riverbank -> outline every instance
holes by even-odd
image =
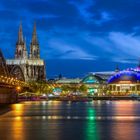
[[[123,96],[98,96],[94,97],[96,96],[92,97],[83,97],[77,96],[73,96],[71,97],[56,97],[42,98],[32,98],[34,99],[30,98],[27,98],[23,99],[23,98],[18,100],[19,102],[24,101],[39,101],[46,100],[44,101],[48,100],[52,100],[63,101],[86,101],[101,100],[140,100],[140,99],[139,97],[135,97]]]
[[[75,97],[71,98],[67,97],[63,97],[52,99],[49,100],[53,100],[68,101],[86,101],[101,100],[139,100],[139,98],[137,97],[133,97],[119,96],[108,96],[110,97],[106,96],[102,96],[98,97]]]
[[[139,100],[139,97],[134,97],[120,96],[103,96],[101,97],[92,97],[93,100]]]
[[[11,109],[10,104],[0,104],[0,115],[5,114],[7,112],[11,111]]]

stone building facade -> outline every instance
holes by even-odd
[[[22,25],[21,23],[20,25],[18,34],[18,38],[16,44],[15,57],[14,59],[10,59],[6,60],[7,65],[12,68],[13,67],[16,65],[20,66],[20,67],[22,70],[24,77],[25,81],[41,81],[46,79],[46,75],[45,64],[44,59],[43,61],[40,57],[40,49],[38,40],[37,35],[36,28],[36,24],[34,24],[33,32],[29,51],[30,49],[29,55],[28,53],[26,45],[26,41],[23,36]],[[18,75],[18,72],[17,74],[14,75]]]

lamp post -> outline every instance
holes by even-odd
[[[15,97],[16,103],[18,100],[18,94],[21,90],[21,86],[17,86],[16,89]]]
[[[17,85],[16,90],[18,93],[21,89],[21,87],[19,86],[18,87]]]

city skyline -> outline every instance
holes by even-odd
[[[41,51],[41,57],[47,61],[48,65],[48,75],[56,75],[60,73],[68,75],[72,71],[77,77],[79,72],[82,68],[81,74],[85,74],[92,71],[99,71],[114,70],[117,63],[122,69],[128,67],[134,67],[138,63],[140,51],[140,35],[139,37],[140,25],[139,11],[140,2],[136,1],[129,0],[120,1],[122,0],[116,0],[112,2],[108,0],[105,2],[102,0],[98,1],[88,0],[67,0],[60,0],[46,1],[42,0],[30,1],[15,1],[17,0],[7,1],[1,0],[0,5],[1,10],[0,13],[1,17],[0,21],[1,39],[1,48],[6,58],[13,58],[15,51],[15,46],[17,39],[18,30],[20,22],[22,20],[23,30],[24,35],[26,39],[28,49],[31,39],[34,21],[37,25],[37,32],[39,40]],[[76,69],[70,71],[69,68],[74,68],[78,68]],[[57,64],[58,70],[55,69]],[[68,61],[71,63],[66,63]],[[65,67],[65,70],[62,68]]]
[[[140,13],[140,0],[0,0],[0,85],[0,140],[139,140],[140,120]]]

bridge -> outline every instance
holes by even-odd
[[[0,52],[0,103],[13,103],[17,102],[17,95],[19,91],[20,91],[22,87],[23,88],[28,86],[26,82],[25,81],[24,76],[20,67],[18,66],[8,67],[6,64],[6,62],[3,55],[1,49]]]

